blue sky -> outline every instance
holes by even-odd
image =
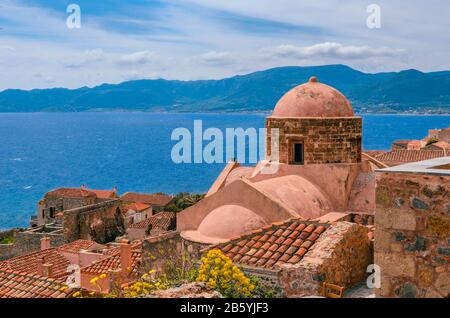
[[[187,80],[221,78],[279,66],[294,65],[301,66],[331,64],[345,64],[365,72],[395,71],[413,68],[425,71],[450,70],[450,34],[450,2],[443,0],[385,0],[381,1],[347,0],[138,0],[125,1],[121,0],[0,0],[0,73],[6,75],[0,78],[0,89],[12,88],[79,87],[146,78],[159,78]],[[71,2],[81,6],[81,29],[70,29],[66,27],[67,7]],[[377,3],[381,9],[381,29],[369,29],[366,24],[367,5]]]

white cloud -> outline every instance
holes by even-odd
[[[0,73],[12,75],[0,77],[0,89],[11,88],[77,87],[120,82],[126,79],[151,78],[155,76],[170,79],[189,80],[219,78],[285,65],[317,65],[341,63],[364,71],[377,72],[416,68],[426,71],[449,69],[450,33],[444,31],[450,28],[450,21],[446,13],[450,3],[434,0],[425,2],[416,0],[378,1],[382,9],[382,29],[372,31],[366,27],[366,4],[358,0],[341,1],[337,0],[318,1],[308,0],[242,0],[238,1],[220,0],[166,0],[171,5],[158,7],[158,11],[133,10],[130,6],[126,15],[119,10],[102,17],[87,11],[90,16],[83,20],[82,29],[69,30],[65,25],[66,11],[25,4],[19,0],[1,0]],[[290,32],[288,27],[277,33],[277,28],[270,29],[272,22],[296,26]],[[325,32],[302,32],[302,26]],[[251,31],[254,20],[264,26]],[[131,21],[133,28],[118,27]],[[266,26],[272,32],[262,32]],[[40,71],[41,77],[33,76]]]
[[[210,51],[208,52],[203,54],[199,56],[199,60],[204,63],[208,64],[217,65],[226,65],[235,62],[235,55],[229,52],[224,52]]]
[[[268,57],[287,58],[296,58],[300,59],[313,58],[327,58],[347,60],[352,59],[364,59],[374,57],[392,57],[404,52],[404,49],[395,49],[384,47],[378,48],[374,48],[367,46],[346,46],[342,44],[333,42],[324,42],[326,43],[321,43],[310,46],[300,47],[293,45],[282,45],[272,48],[264,48],[259,51]]]
[[[129,54],[121,56],[119,62],[126,65],[141,65],[154,62],[157,56],[154,52],[152,52],[145,50],[146,51],[142,51]]]

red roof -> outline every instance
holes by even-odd
[[[0,298],[65,298],[72,292],[68,289],[62,290],[65,285],[63,281],[51,278],[44,277],[34,274],[14,271],[6,269],[0,269]]]
[[[144,203],[152,205],[166,206],[168,204],[172,201],[174,197],[169,195],[163,194],[149,194],[130,192],[128,192],[121,196],[122,201],[127,202]]]
[[[84,197],[95,196],[95,195],[96,194],[91,191],[81,188],[60,188],[46,193],[46,196],[70,197],[76,198],[80,197]]]
[[[83,197],[96,196],[101,199],[108,199],[117,197],[117,194],[115,190],[95,190],[89,189],[82,187],[78,188],[62,188],[56,189],[47,193],[46,196],[70,197],[74,198]]]
[[[446,153],[444,151],[434,150],[395,150],[376,156],[376,159],[380,161],[389,165],[396,164],[401,164],[405,163],[422,161],[446,156]]]
[[[82,240],[80,239],[64,245],[58,247],[57,250],[62,252],[71,253],[77,253],[81,251],[81,250],[85,250],[89,249],[95,245],[99,247],[105,247],[98,243],[88,240]]]
[[[129,229],[130,228],[137,229],[147,229],[150,223],[152,225],[152,229],[158,229],[166,231],[168,231],[170,228],[171,223],[172,225],[172,221],[175,217],[176,216],[174,212],[161,212],[146,219],[140,222],[130,225]]]
[[[309,222],[299,219],[293,219],[288,221],[276,223],[251,232],[251,233],[210,248],[213,249],[219,249],[235,263],[254,267],[275,268],[283,264],[295,264],[299,262],[313,245],[329,225]]]
[[[99,275],[104,274],[111,270],[115,270],[120,269],[120,247],[114,249],[114,253],[111,256],[95,262],[88,266],[81,269],[81,272],[86,273]],[[142,251],[142,244],[137,244],[132,247],[131,272],[131,276],[135,277],[138,275],[137,270],[138,264],[141,259]]]
[[[141,212],[151,208],[151,207],[152,206],[145,203],[136,202],[138,203],[133,203],[129,204],[125,207],[126,211],[132,210],[137,212]]]
[[[80,240],[67,244],[63,245],[59,247],[42,250],[19,256],[0,262],[0,270],[8,270],[33,274],[38,275],[38,266],[42,261],[47,264],[51,264],[52,273],[52,277],[64,279],[68,276],[67,269],[70,264],[69,260],[62,254],[63,252],[76,253],[81,250],[89,248],[96,243],[92,241]]]
[[[95,190],[89,189],[88,191],[92,192],[100,199],[107,199],[116,198],[118,197],[116,191],[114,190]]]

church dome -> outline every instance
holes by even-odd
[[[297,86],[285,94],[278,102],[272,114],[273,117],[308,117],[312,118],[319,117],[353,117],[354,115],[351,103],[347,99],[341,92],[327,85],[318,82],[317,77],[311,77],[308,83]]]
[[[186,239],[198,242],[213,244],[226,241],[232,238],[262,227],[267,224],[261,217],[254,212],[244,207],[237,205],[223,205],[210,212],[203,220],[196,231],[186,231],[181,234]]]

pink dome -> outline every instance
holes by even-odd
[[[351,103],[347,99],[344,95],[337,90],[327,85],[318,82],[316,77],[312,77],[309,82],[296,87],[291,90],[280,99],[275,107],[272,116],[277,117],[353,117],[354,115]]]
[[[254,212],[244,207],[237,205],[223,205],[210,212],[203,220],[196,231],[185,231],[181,233],[183,238],[198,242],[213,244],[224,242],[232,238],[262,227],[268,224],[266,221]]]

